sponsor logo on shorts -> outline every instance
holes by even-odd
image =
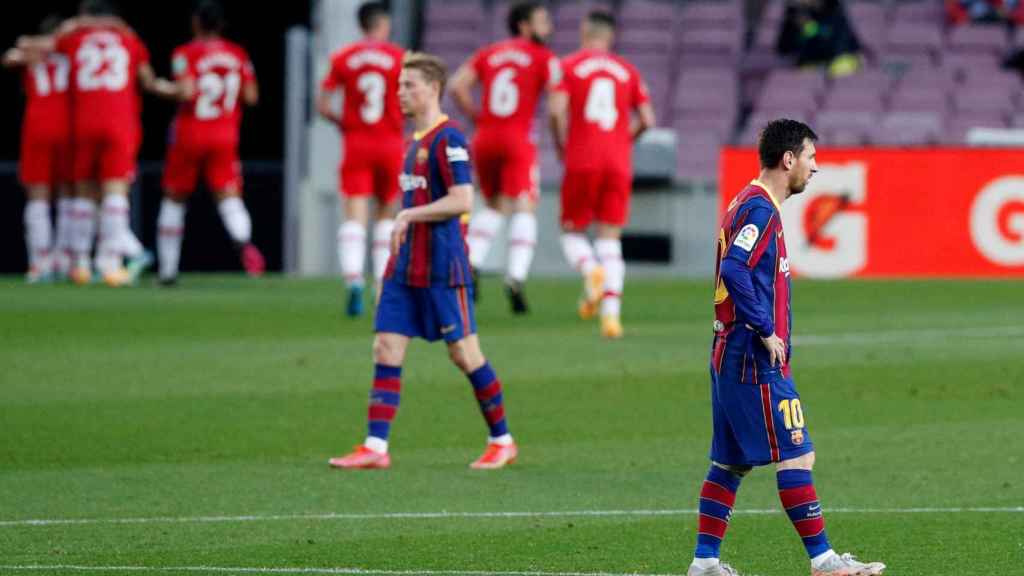
[[[802,430],[798,429],[791,431],[791,440],[794,445],[799,446],[804,443],[804,435]]]
[[[452,332],[456,329],[456,326],[454,324],[450,325],[441,327],[440,331],[442,335],[446,335]]]

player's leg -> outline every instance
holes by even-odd
[[[474,165],[484,202],[482,207],[474,213],[470,221],[467,233],[467,242],[474,281],[473,298],[479,300],[478,271],[484,265],[493,243],[504,227],[508,206],[503,204],[501,192],[501,174],[503,158],[491,143],[478,137],[472,143]]]
[[[97,226],[97,200],[99,196],[99,188],[96,182],[88,179],[76,181],[72,216],[73,220],[70,226],[71,237],[70,241],[73,254],[73,262],[71,276],[73,283],[81,285],[91,282],[93,273],[91,259]]]
[[[377,201],[371,249],[371,256],[374,284],[375,305],[379,302],[383,279],[390,256],[390,240],[394,225],[394,219],[400,207],[401,198],[400,189],[396,184],[402,169],[403,145],[400,140],[388,147],[383,147],[374,172],[374,195]]]
[[[179,143],[173,143],[167,153],[162,184],[164,192],[157,221],[157,252],[159,264],[158,277],[161,285],[172,286],[177,282],[187,206],[187,200],[194,190],[198,174],[198,161]]]
[[[52,228],[50,214],[51,184],[56,181],[57,159],[53,148],[43,135],[34,135],[28,131],[23,131],[19,169],[20,179],[25,189],[26,200],[23,212],[23,219],[28,262],[26,282],[35,283],[49,280],[51,273]]]
[[[375,365],[373,386],[371,390],[368,411],[368,432],[365,441],[352,452],[344,456],[330,459],[329,463],[332,467],[353,469],[366,468],[386,468],[390,466],[388,447],[391,424],[399,406],[401,387],[401,370],[409,340],[413,337],[423,337],[423,310],[431,303],[424,289],[413,288],[394,281],[385,282],[375,319],[375,335],[373,351]]]
[[[243,177],[236,145],[218,146],[211,150],[205,163],[207,182],[214,194],[222,221],[238,253],[242,264],[249,277],[260,277],[265,270],[265,261],[263,255],[252,242],[252,224],[251,217],[242,197]]]
[[[687,576],[717,576],[730,573],[731,568],[720,562],[720,551],[729,523],[737,492],[743,477],[753,468],[746,464],[742,448],[732,429],[728,416],[727,398],[719,394],[719,386],[735,386],[736,382],[723,382],[713,366],[711,372],[711,390],[713,435],[710,455],[712,463],[700,489],[696,544],[693,558]]]
[[[363,299],[368,220],[369,220],[369,200],[373,193],[373,173],[365,151],[353,143],[346,141],[345,158],[341,165],[339,182],[341,187],[342,203],[342,221],[337,233],[338,254],[341,273],[348,291],[346,307],[347,316],[356,317],[362,315],[364,308]]]
[[[539,198],[538,181],[538,173],[535,161],[535,150],[532,145],[528,145],[506,163],[503,169],[502,180],[503,191],[512,191],[512,194],[504,193],[505,200],[512,203],[511,210],[512,214],[509,224],[509,243],[507,269],[505,287],[513,313],[524,314],[528,312],[524,289],[537,242],[537,220],[535,215],[536,205]]]
[[[57,212],[56,235],[54,242],[53,259],[54,271],[59,279],[65,279],[69,276],[73,260],[72,240],[74,201],[73,189],[69,183],[63,182],[57,187]]]
[[[621,322],[621,304],[625,275],[625,266],[622,254],[621,240],[622,228],[628,220],[631,180],[631,175],[611,172],[606,174],[601,184],[600,193],[597,203],[597,219],[599,223],[595,245],[598,259],[604,270],[604,282],[602,288],[601,313],[602,333],[606,338],[621,338],[623,334]]]
[[[785,378],[779,378],[769,383],[770,401],[767,408],[772,410],[780,461],[776,463],[776,474],[779,496],[783,507],[800,537],[811,562],[812,576],[868,576],[882,573],[885,567],[882,563],[861,563],[848,554],[840,555],[833,551],[826,533],[824,518],[813,480],[812,471],[815,461],[813,446],[805,429],[803,408],[792,380]]]
[[[596,258],[593,247],[586,235],[586,230],[594,219],[594,187],[597,182],[590,172],[567,172],[564,176],[561,193],[561,221],[562,225],[561,246],[566,259],[583,277],[583,294],[578,303],[578,313],[583,320],[592,318],[596,313],[603,292],[604,270]]]
[[[130,224],[129,190],[134,179],[139,138],[138,132],[132,129],[112,132],[102,140],[99,158],[99,172],[101,191],[103,199],[101,208],[99,238],[99,245],[97,249],[97,268],[108,285],[121,286],[134,282],[145,268],[151,264],[153,259],[144,249],[132,230]],[[124,258],[129,260],[126,268]]]

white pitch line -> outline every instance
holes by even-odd
[[[452,512],[341,513],[270,515],[206,516],[176,517],[74,518],[6,520],[0,521],[0,527],[117,524],[162,524],[240,523],[276,521],[318,521],[351,520],[355,521],[409,519],[504,518],[616,517],[686,516],[698,514],[698,509],[637,509],[629,510],[516,511]],[[1011,507],[954,507],[862,508],[826,508],[824,513],[839,514],[939,514],[962,513],[1024,513],[1024,506]],[[733,511],[733,515],[766,515],[782,513],[779,508],[765,509],[741,509]]]
[[[793,335],[793,343],[797,346],[809,346],[847,344],[872,344],[933,342],[937,340],[957,341],[964,339],[1009,338],[1024,336],[1024,326],[994,326],[992,327],[971,327],[967,328],[887,330],[872,332],[856,332],[846,333]]]
[[[29,572],[42,571],[65,572],[161,572],[259,574],[311,574],[369,576],[437,576],[444,575],[467,576],[684,576],[680,574],[657,574],[594,572],[501,571],[449,570],[416,569],[404,570],[380,570],[356,568],[276,568],[201,566],[101,566],[66,565],[0,565],[0,571],[16,571]]]

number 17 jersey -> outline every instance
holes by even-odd
[[[172,72],[175,80],[190,78],[196,87],[192,100],[181,104],[176,120],[176,140],[190,142],[215,142],[223,144],[237,145],[241,116],[241,91],[245,85],[255,81],[255,74],[251,60],[244,48],[225,39],[216,38],[212,39],[197,39],[179,47],[172,53]]]

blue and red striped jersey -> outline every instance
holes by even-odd
[[[787,358],[783,368],[784,375],[789,376],[789,362],[792,319],[791,308],[790,274],[779,206],[761,182],[754,180],[732,201],[722,221],[717,244],[715,307],[715,330],[728,336],[736,325],[747,326],[763,338],[774,333],[787,344]],[[770,357],[764,346],[755,346],[755,358],[764,369],[770,368]]]
[[[406,239],[397,254],[392,254],[385,277],[415,287],[445,286],[454,287],[470,283],[470,267],[466,243],[459,216],[439,222],[418,222],[410,224]],[[449,187],[472,184],[468,147],[465,135],[445,116],[439,124],[422,135],[417,134],[408,149],[399,183],[403,192],[403,208],[411,208],[431,203],[448,194]]]

